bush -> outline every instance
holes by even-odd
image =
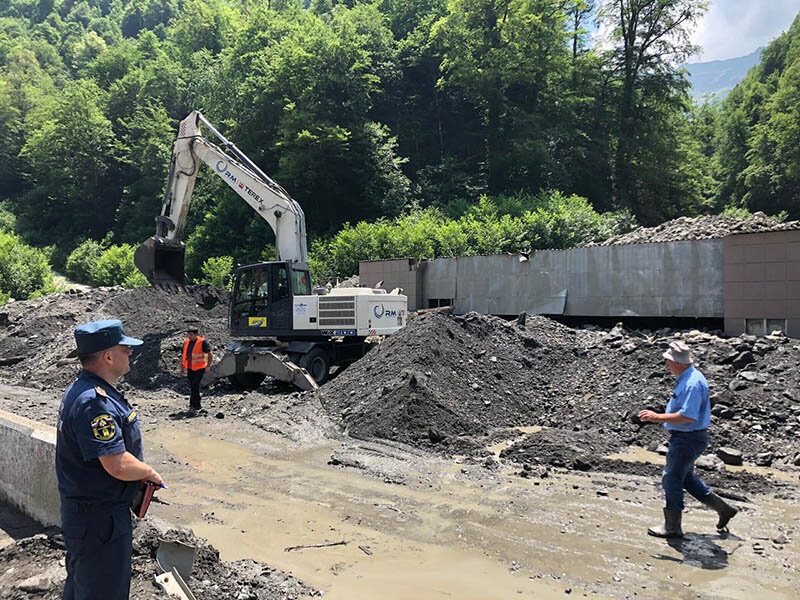
[[[201,268],[204,277],[198,283],[210,285],[217,288],[231,290],[231,281],[226,285],[224,280],[226,276],[231,274],[233,270],[234,260],[232,256],[224,256],[220,257],[212,257],[205,261]]]
[[[632,230],[637,224],[629,211],[598,214],[586,199],[575,195],[567,196],[557,191],[543,191],[537,194],[518,194],[512,197],[482,198],[478,204],[471,206],[459,219],[452,218],[433,208],[418,209],[392,220],[381,219],[372,223],[360,222],[354,226],[348,225],[327,243],[319,242],[312,245],[310,263],[314,277],[348,276],[357,272],[359,261],[404,257],[429,258],[517,252],[527,250],[568,248],[583,242],[599,241]]]
[[[91,285],[96,285],[92,278],[98,260],[104,251],[102,243],[91,239],[87,239],[79,245],[71,252],[66,261],[65,271],[67,276],[72,280],[79,283]]]
[[[113,245],[106,249],[97,259],[91,271],[92,285],[102,285],[107,286],[120,285],[129,288],[149,285],[146,279],[136,268],[133,260],[134,248],[130,243],[120,245]]]
[[[39,249],[24,244],[16,234],[5,232],[0,232],[0,296],[5,299],[3,303],[7,302],[9,298],[24,300],[34,297],[38,293],[43,293],[53,290],[53,277],[46,253]]]

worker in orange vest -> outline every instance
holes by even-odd
[[[202,337],[198,335],[198,327],[189,327],[187,331],[188,336],[184,343],[183,348],[181,366],[181,374],[186,373],[191,388],[190,405],[190,411],[194,412],[201,410],[200,384],[206,368],[213,363],[213,353],[208,342]]]

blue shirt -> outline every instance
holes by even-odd
[[[55,464],[62,504],[66,501],[94,504],[130,506],[137,493],[139,482],[126,482],[109,475],[100,462],[98,457],[128,452],[142,460],[143,454],[141,435],[137,414],[125,400],[122,394],[100,377],[83,369],[76,380],[65,392],[59,410]]]
[[[695,420],[691,423],[681,424],[664,423],[664,427],[669,430],[676,431],[694,431],[708,428],[711,420],[711,412],[708,383],[703,373],[691,366],[676,378],[676,384],[672,395],[666,409],[666,413],[678,413],[683,416]]]

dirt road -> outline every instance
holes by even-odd
[[[324,430],[315,407],[281,396],[274,399],[272,432],[240,418],[214,418],[218,408],[232,409],[219,398],[208,398],[209,416],[194,419],[166,418],[150,423],[148,414],[179,413],[184,399],[177,396],[157,405],[153,399],[140,403],[148,458],[159,466],[170,488],[158,494],[167,504],[154,504],[152,515],[189,527],[212,543],[226,561],[250,557],[286,571],[333,599],[384,598],[561,598],[567,594],[597,598],[796,598],[800,552],[796,534],[800,521],[798,504],[765,496],[751,496],[726,538],[715,533],[713,515],[692,501],[685,517],[685,529],[691,533],[685,541],[668,543],[645,535],[645,529],[659,518],[662,497],[655,478],[537,468],[529,478],[520,478],[510,463],[491,470],[459,458],[441,459],[399,444],[363,442],[343,437],[297,435],[301,421],[315,431]],[[346,541],[347,545],[286,551],[287,547]],[[637,449],[631,458],[658,461],[658,455]],[[501,441],[488,450],[497,456],[507,444]]]

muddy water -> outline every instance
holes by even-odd
[[[386,481],[402,480],[404,485],[392,484],[353,468],[331,467],[327,463],[338,441],[302,447],[259,431],[220,430],[221,425],[195,422],[192,431],[179,425],[153,432],[164,456],[180,462],[162,467],[170,488],[164,496],[171,506],[156,505],[156,514],[186,524],[219,548],[224,559],[255,558],[286,570],[326,592],[328,598],[563,598],[568,588],[575,596],[658,598],[797,598],[800,556],[795,532],[800,526],[800,509],[778,500],[758,499],[736,518],[733,535],[723,539],[715,533],[713,515],[692,504],[684,517],[684,528],[692,533],[685,542],[669,544],[643,534],[659,518],[661,502],[657,481],[609,474],[558,474],[538,481],[515,478],[509,468],[493,474],[477,467],[409,456],[379,459],[354,447],[350,450],[365,465],[386,473]],[[284,552],[286,547],[347,540],[348,545]],[[785,533],[787,543],[775,544],[772,540]]]

